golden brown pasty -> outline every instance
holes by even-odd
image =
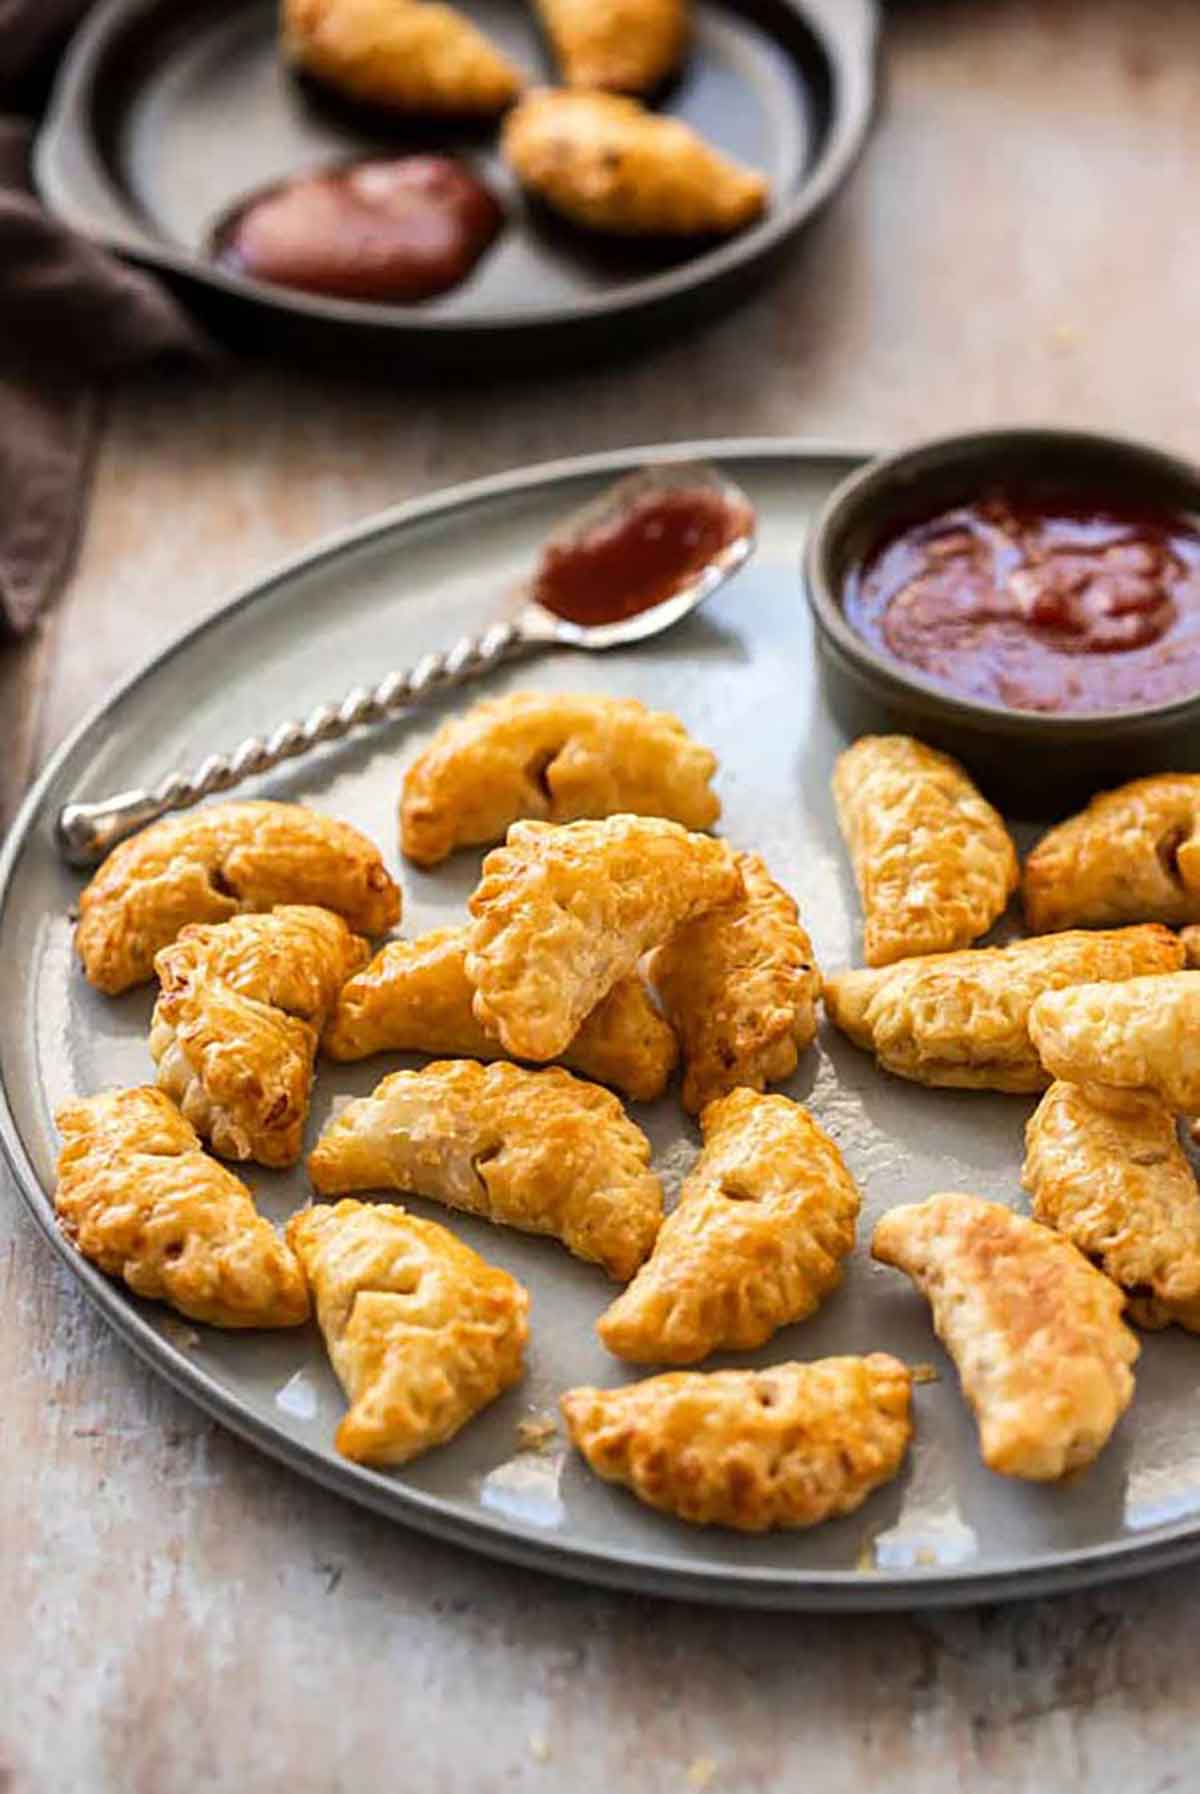
[[[288,903],[315,904],[341,915],[357,933],[377,936],[399,921],[401,898],[374,845],[350,825],[294,804],[262,800],[211,805],[158,822],[117,847],[102,864],[80,898],[76,946],[89,982],[112,996],[152,977],[155,955],[189,923],[225,921],[235,915]]]
[[[446,1440],[522,1376],[529,1298],[524,1287],[504,1271],[492,1266],[440,1225],[412,1216],[399,1206],[348,1201],[301,1210],[288,1221],[287,1237],[305,1269],[332,1364],[351,1405],[335,1434],[336,1449],[351,1460],[379,1466],[397,1466]]]
[[[832,779],[840,827],[847,843],[864,911],[864,956],[868,966],[887,965],[906,957],[969,947],[1002,914],[1020,878],[1016,851],[1001,816],[980,794],[958,762],[906,735],[864,736],[838,758]]]
[[[1177,1113],[1194,1114],[1200,1111],[1200,971],[1179,971],[1166,978],[1137,977],[1121,982],[1082,982],[1069,993],[1057,990],[1036,1003],[1030,1013],[1030,1034],[1048,1073],[1072,1083],[1101,1086],[1153,1096]]]
[[[930,1303],[934,1328],[957,1366],[964,1394],[978,1420],[983,1461],[996,1473],[1037,1481],[1054,1480],[1095,1460],[1131,1399],[1139,1344],[1121,1319],[1124,1294],[1061,1235],[1000,1205],[964,1193],[946,1193],[889,1211],[875,1227],[872,1256],[907,1273]]]
[[[344,986],[322,1045],[331,1058],[347,1062],[385,1051],[415,1051],[441,1056],[491,1060],[503,1056],[503,1047],[476,1022],[472,1008],[474,992],[465,971],[467,928],[444,928],[410,941],[388,943],[368,966]],[[663,1093],[679,1056],[674,1032],[657,1011],[636,973],[622,980],[587,1018],[562,1056],[563,1063],[586,1078],[614,1086],[633,1101],[653,1101]]]
[[[267,1220],[257,1212],[249,1190],[234,1175],[203,1152],[197,1134],[162,1091],[147,1087],[116,1091],[74,1101],[61,1108],[55,1118],[64,1143],[58,1161],[55,1203],[60,1225],[79,1251],[108,1275],[121,1278],[137,1296],[163,1300],[192,1320],[228,1328],[274,1328],[298,1325],[308,1317],[308,1297],[299,1264]]]
[[[561,823],[622,813],[666,817],[692,829],[705,829],[717,820],[721,807],[709,784],[717,765],[716,756],[692,739],[676,716],[649,710],[634,699],[526,692],[484,701],[442,725],[405,775],[401,809],[401,840],[406,857],[425,867],[439,863],[456,847],[501,841],[512,823],[525,818]]]
[[[1192,1331],[1200,1331],[1200,1188],[1178,1141],[1174,1117],[1157,1101],[1131,1101],[1122,1112],[1095,1106],[1079,1086],[1056,1081],[1027,1125],[1023,1185],[1031,1196],[1034,1219],[1057,1229],[1128,1293],[1127,1313],[1143,1327],[1158,1328],[1176,1322]]]
[[[1041,932],[1076,926],[1105,926],[1123,922],[1156,921],[1176,926],[1200,920],[1200,774],[1169,774],[1140,779],[1096,797],[1084,811],[1051,830],[1028,855],[1024,868],[1023,901],[1030,928]]]
[[[354,102],[399,113],[494,116],[511,103],[521,88],[523,76],[462,11],[439,0],[282,0],[281,47],[286,60]]]
[[[384,1078],[370,1097],[350,1103],[327,1127],[309,1159],[310,1174],[320,1195],[385,1188],[411,1192],[528,1232],[555,1235],[578,1257],[601,1264],[616,1279],[627,1280],[647,1256],[661,1223],[662,1188],[650,1167],[650,1144],[613,1095],[558,1068],[533,1072],[504,1062],[486,1066],[465,1060],[436,1062],[417,1072],[401,1071]]]
[[[679,65],[687,40],[689,25],[688,0],[537,0],[537,9],[567,86],[644,94],[654,91]]]
[[[528,93],[506,118],[502,136],[503,153],[524,188],[582,228],[619,235],[686,236],[729,234],[742,228],[764,212],[768,190],[764,177],[719,153],[680,120],[650,113],[635,100],[607,93],[547,89]]]
[[[825,980],[824,999],[830,1019],[857,1044],[875,1053],[882,1068],[922,1084],[1024,1093],[1042,1090],[1051,1082],[1029,1035],[1030,1008],[1042,993],[1098,978],[1119,979],[1174,972],[1182,962],[1183,948],[1166,928],[1148,925],[1101,933],[1078,931],[1020,941],[1001,949],[976,949],[901,961],[890,967],[850,971]]]
[[[362,967],[370,954],[366,941],[352,934],[342,918],[325,909],[296,905],[235,917],[223,924],[189,926],[154,961],[161,988],[152,1019],[149,1046],[158,1069],[158,1081],[214,1150],[225,1157],[279,1167],[294,1164],[300,1155],[319,1035],[347,976]]]
[[[515,1056],[536,1060],[556,1058],[568,1048],[586,1018],[618,983],[633,972],[641,956],[690,919],[736,897],[743,888],[735,857],[727,845],[664,820],[621,815],[601,821],[583,821],[559,827],[537,822],[514,823],[505,845],[486,856],[480,883],[468,904],[473,918],[466,961],[476,1019]]]
[[[843,1261],[853,1247],[860,1194],[834,1143],[802,1108],[785,1097],[739,1089],[707,1106],[701,1115],[704,1147],[683,1185],[679,1203],[662,1226],[650,1258],[596,1325],[601,1342],[616,1356],[637,1363],[693,1364],[717,1350],[752,1350],[765,1343],[779,1327],[807,1318],[840,1282]]]
[[[690,1113],[740,1085],[758,1090],[792,1076],[800,1055],[815,1038],[821,981],[810,940],[791,896],[771,878],[758,855],[737,855],[744,888],[742,895],[682,926],[650,957],[649,972],[683,1046],[686,1068],[682,1101]]]
[[[716,1524],[748,1532],[807,1527],[855,1511],[873,1491],[898,1473],[911,1437],[911,1374],[902,1363],[885,1354],[776,1365],[768,1369],[669,1373],[615,1389],[579,1388],[564,1393],[560,1403],[572,1441],[601,1478],[627,1486],[645,1504],[699,1525]]]

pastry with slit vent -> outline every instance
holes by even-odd
[[[153,977],[155,955],[189,924],[222,922],[244,912],[269,910],[278,904],[313,904],[339,913],[355,932],[369,936],[384,933],[399,920],[402,898],[374,845],[350,825],[295,804],[260,799],[209,805],[154,823],[114,849],[81,894],[75,944],[89,982],[112,996]]]
[[[578,1388],[566,1392],[560,1401],[570,1437],[598,1477],[625,1486],[649,1506],[697,1525],[719,1525],[747,1532],[809,1527],[852,1512],[900,1470],[911,1436],[911,1372],[895,1358],[879,1353],[864,1357],[835,1357],[808,1363],[783,1363],[764,1370],[676,1371],[614,1389]]]
[[[726,844],[666,820],[620,815],[600,821],[582,821],[558,827],[536,821],[513,824],[505,845],[492,851],[484,861],[481,880],[468,905],[474,920],[465,961],[477,1021],[514,1056],[540,1061],[559,1057],[575,1037],[586,1018],[650,949],[664,942],[680,925],[741,894],[742,881],[735,856]]]
[[[79,1099],[62,1107],[55,1118],[64,1142],[58,1160],[55,1205],[61,1229],[82,1254],[110,1276],[121,1278],[135,1295],[163,1301],[191,1319],[223,1328],[276,1328],[300,1325],[309,1315],[305,1282],[293,1253],[256,1208],[250,1192],[238,1178],[203,1151],[197,1133],[162,1091],[142,1086]]]
[[[158,1069],[158,1081],[219,1155],[278,1168],[295,1163],[300,1155],[319,1035],[347,977],[362,967],[370,954],[366,941],[352,934],[340,916],[312,906],[290,905],[212,925],[191,925],[155,958],[161,991],[152,1017],[149,1046]]]
[[[746,853],[736,856],[744,887],[740,896],[684,925],[650,956],[649,973],[681,1042],[685,1060],[683,1103],[691,1114],[740,1085],[760,1091],[793,1075],[800,1055],[815,1039],[821,981],[810,941],[793,898],[771,878],[760,857]]]
[[[555,1236],[579,1257],[602,1265],[614,1279],[627,1280],[648,1255],[661,1221],[662,1189],[650,1166],[650,1145],[615,1096],[556,1067],[536,1072],[504,1062],[488,1065],[462,1060],[432,1063],[418,1072],[402,1071],[385,1078],[368,1098],[351,1102],[326,1128],[308,1161],[314,1186],[322,1196],[365,1190],[411,1192],[524,1231]]]
[[[1175,926],[1200,922],[1200,774],[1164,774],[1137,780],[1095,797],[1085,810],[1051,829],[1025,859],[1022,899],[1030,928],[1040,933],[1075,926],[1099,926],[1152,921]]]
[[[721,807],[710,786],[717,757],[691,738],[676,716],[651,710],[636,700],[584,694],[521,692],[483,701],[443,724],[407,770],[401,805],[401,841],[406,857],[423,866],[436,865],[457,847],[501,842],[511,824],[524,818],[559,823],[620,813],[665,817],[691,829],[706,829],[716,821]]]
[[[765,1343],[778,1328],[809,1317],[841,1280],[843,1262],[853,1247],[860,1194],[834,1143],[801,1107],[781,1095],[762,1095],[743,1087],[707,1106],[701,1116],[704,1146],[683,1185],[679,1202],[662,1226],[649,1259],[596,1325],[601,1342],[618,1357],[637,1363],[693,1364],[717,1350],[752,1350]]]
[[[442,1226],[410,1215],[401,1206],[347,1201],[302,1210],[288,1222],[288,1239],[304,1267],[331,1362],[350,1404],[334,1438],[338,1450],[353,1461],[383,1467],[399,1466],[455,1435],[471,1418],[522,1377],[529,1295],[511,1275],[491,1265]]]

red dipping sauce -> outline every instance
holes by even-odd
[[[726,546],[745,531],[748,521],[742,508],[711,489],[682,487],[644,493],[622,510],[567,541],[548,545],[537,570],[532,594],[536,602],[566,620],[586,626],[627,620],[668,600],[682,588]]]
[[[907,526],[884,541],[848,580],[843,601],[847,621],[878,651],[922,673],[958,695],[1018,709],[1055,713],[1082,713],[1156,706],[1200,691],[1200,532],[1191,518],[1098,495],[1094,501],[1005,489]]]
[[[448,157],[426,155],[367,160],[293,179],[250,196],[218,226],[213,236],[213,254],[219,266],[257,280],[323,295],[379,302],[413,302],[443,293],[463,281],[498,234],[505,214],[495,196],[463,163]]]

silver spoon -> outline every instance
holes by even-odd
[[[55,833],[60,852],[71,865],[95,865],[119,842],[172,810],[185,808],[349,734],[383,724],[428,697],[479,678],[498,664],[549,646],[596,650],[622,646],[662,633],[703,603],[751,556],[755,545],[755,517],[748,499],[734,483],[711,466],[697,463],[666,463],[630,475],[567,520],[551,537],[543,551],[569,546],[585,534],[614,522],[647,496],[672,490],[716,492],[726,503],[731,535],[704,566],[652,607],[616,621],[580,625],[555,614],[534,598],[536,578],[530,574],[510,595],[509,614],[477,635],[465,636],[444,653],[426,655],[411,669],[391,672],[372,689],[357,685],[338,702],[320,705],[304,719],[282,722],[269,735],[245,738],[229,755],[213,754],[191,771],[174,771],[149,790],[124,791],[102,801],[66,804],[58,815]]]

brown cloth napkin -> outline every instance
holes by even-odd
[[[56,223],[33,196],[28,170],[34,122],[14,109],[35,111],[43,99],[57,57],[88,0],[0,0],[0,115],[0,155],[0,634],[24,632],[55,593],[71,564],[88,486],[99,387],[109,380],[171,359],[195,362],[212,354],[206,337],[160,284]]]

